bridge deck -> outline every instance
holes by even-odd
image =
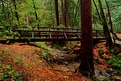
[[[6,40],[12,41],[16,41],[21,42],[21,41],[25,42],[23,41],[29,41],[27,42],[32,41],[80,41],[81,39],[81,31],[78,30],[80,29],[71,29],[67,30],[63,28],[55,29],[45,28],[41,28],[43,29],[35,30],[15,30],[13,31],[18,33],[12,38],[8,38],[5,40],[4,41],[8,41]],[[93,39],[97,39],[100,40],[105,39],[105,38],[101,30],[94,30],[96,31],[92,31],[93,37]],[[2,41],[4,40],[0,40]]]

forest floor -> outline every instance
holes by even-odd
[[[21,74],[22,74],[22,78],[23,80],[21,81],[89,81],[89,80],[81,76],[77,73],[63,71],[63,66],[59,65],[54,65],[54,67],[53,67],[49,64],[41,59],[40,55],[38,55],[41,50],[41,48],[29,45],[22,43],[16,43],[12,44],[9,44],[11,45],[5,44],[0,44],[0,49],[1,51],[0,56],[3,64],[7,67],[9,65],[10,65],[17,71]],[[3,52],[4,50],[4,54]],[[0,78],[2,78],[1,76]],[[9,80],[9,77],[8,78]]]
[[[67,59],[62,62],[62,60],[59,61],[61,62],[55,63],[49,63],[43,60],[42,57],[41,55],[40,57],[40,53],[42,49],[43,48],[35,47],[37,46],[28,45],[24,43],[14,43],[12,44],[0,44],[0,67],[4,68],[2,69],[0,69],[0,79],[4,81],[5,80],[10,81],[12,76],[14,79],[12,80],[18,79],[18,77],[14,72],[18,72],[22,77],[22,81],[90,81],[90,79],[86,77],[83,76],[77,72],[76,74],[75,71],[78,67],[80,62],[78,61],[80,60],[74,60],[77,55],[78,58],[78,54],[74,54],[66,55],[69,57],[64,59]],[[96,77],[97,77],[100,79],[104,79],[111,76],[109,72],[114,72],[112,68],[108,67],[110,66],[105,60],[105,59],[109,59],[113,57],[109,54],[109,53],[108,49],[105,43],[106,42],[102,42],[97,44],[93,47],[94,49],[94,53]],[[103,55],[100,56],[99,54],[99,50],[103,50],[104,51]],[[68,58],[72,58],[68,61],[67,60]],[[7,68],[7,70],[5,73],[5,68]],[[10,74],[11,76],[7,75]],[[17,78],[15,77],[17,76]]]

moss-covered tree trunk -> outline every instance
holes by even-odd
[[[17,11],[17,7],[16,2],[15,0],[11,0],[13,1],[13,3],[15,10],[15,15],[18,22],[19,24],[19,16]]]
[[[109,45],[110,49],[113,44],[112,40],[108,26],[105,15],[104,14],[103,7],[102,9],[102,4],[100,0],[98,0],[100,10],[100,14],[102,19],[103,28],[104,32],[105,37],[106,35],[107,43]]]
[[[2,12],[2,19],[4,19],[5,12],[3,11],[5,11],[4,8],[4,0],[1,0]]]
[[[37,19],[38,21],[38,17],[35,4],[34,0],[32,0],[34,10],[35,14],[36,21]]]

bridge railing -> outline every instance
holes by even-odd
[[[13,30],[13,32],[17,32],[19,34],[15,35],[16,38],[20,37],[18,38],[36,38],[45,39],[50,38],[48,39],[57,38],[63,38],[67,39],[72,38],[76,38],[81,39],[81,29],[77,28],[67,28],[69,29],[63,28],[56,28],[44,26],[40,26],[42,27],[38,27],[38,29],[34,30],[36,29],[31,30],[25,29],[20,29],[22,30],[18,29]],[[93,30],[92,33],[93,37],[97,38],[104,37],[103,30]]]
[[[47,37],[45,38],[50,37],[48,38],[57,37],[55,38],[60,37],[65,37],[67,39],[69,37],[75,37],[73,36],[80,38],[81,38],[81,31],[77,30],[79,31],[71,30],[72,31],[68,30],[65,30],[61,28],[61,29],[56,30],[54,29],[55,30],[51,29],[46,30],[48,29],[44,30],[15,30],[16,33],[17,31],[20,35],[20,37],[33,37],[31,38],[38,37],[42,37],[40,38]],[[92,33],[93,37],[97,38],[104,37],[103,31],[101,30],[96,30],[92,31]]]
[[[80,29],[78,28],[73,28],[69,27],[68,29],[66,28],[56,28],[44,26],[41,26],[37,28],[40,30],[48,30],[48,31],[52,30],[50,31],[54,30],[67,31],[80,31]]]
[[[77,34],[79,37],[81,33],[80,31],[76,32],[78,31],[69,31],[55,30],[48,30],[50,31],[46,30],[15,30],[16,33],[17,31],[20,35],[20,37],[33,37],[31,38],[36,37],[50,37],[48,38],[57,37],[62,37],[62,36],[66,38],[68,37],[66,36],[70,37],[73,36]]]

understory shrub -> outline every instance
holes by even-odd
[[[19,73],[17,69],[19,67],[14,66],[15,64],[14,65],[14,60],[8,57],[12,56],[11,55],[11,51],[9,50],[0,50],[0,81],[22,81],[22,77],[21,73]]]
[[[104,50],[100,49],[99,48],[98,53],[101,57],[104,53]]]
[[[44,42],[34,42],[36,43],[32,43],[35,45],[42,48],[41,53],[39,53],[42,58],[42,60],[44,60],[48,62],[51,62],[53,60],[52,51],[52,50],[51,46],[48,45]]]
[[[117,70],[120,75],[121,73],[121,55],[116,55],[118,56],[113,56],[112,59],[107,60],[107,61],[113,68]]]
[[[120,52],[119,48],[116,47],[116,48],[110,50],[110,53],[114,55],[118,55]]]
[[[0,68],[1,66],[0,71],[0,81],[21,81],[22,79],[21,74],[16,71],[15,70],[11,65],[6,65],[0,64]]]

